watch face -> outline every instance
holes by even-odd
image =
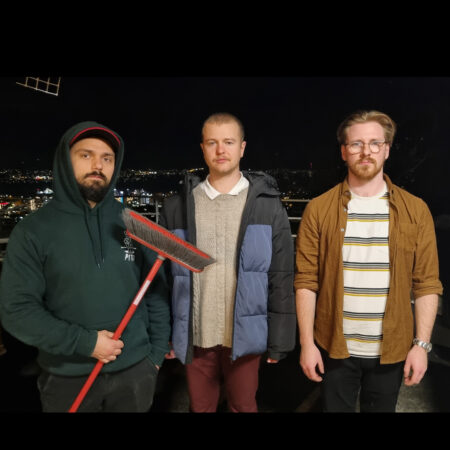
[[[430,352],[432,348],[432,344],[431,343],[427,343],[419,340],[420,339],[415,338],[413,341],[413,344],[417,345],[423,348],[428,352]]]

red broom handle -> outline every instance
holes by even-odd
[[[164,258],[159,254],[150,271],[141,287],[113,335],[113,339],[116,340],[120,337],[134,313],[153,279],[164,261]],[[76,412],[79,406],[105,363],[98,361],[79,393],[68,412]]]

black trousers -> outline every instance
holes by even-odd
[[[124,370],[112,373],[104,373],[100,372],[79,407],[77,412],[147,412],[151,407],[155,390],[158,370],[150,359],[144,357],[142,361]],[[42,371],[37,381],[42,405],[43,412],[67,412],[89,376],[71,377],[59,376]]]
[[[380,358],[362,358],[352,357],[344,359],[331,359],[326,352],[322,351],[325,373],[321,385],[323,412],[356,412],[358,392],[360,396],[360,412],[395,412],[396,405],[403,376],[404,362],[392,364],[380,364]]]

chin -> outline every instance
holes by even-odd
[[[105,181],[101,180],[91,180],[84,183],[85,186],[89,188],[93,187],[97,187],[101,188],[105,186],[107,184]]]
[[[380,172],[382,170],[383,166],[379,167],[375,166],[362,166],[364,167],[356,166],[352,166],[354,167],[350,167],[350,170],[353,174],[355,176],[360,180],[369,181],[376,177]]]
[[[376,173],[372,172],[366,173],[368,172],[362,172],[364,173],[359,172],[355,172],[357,173],[354,173],[357,177],[358,178],[362,180],[369,181],[375,177],[376,175]]]
[[[218,167],[214,167],[212,171],[218,175],[226,175],[232,173],[233,173],[234,169],[227,167],[220,166]]]

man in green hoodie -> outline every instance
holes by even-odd
[[[0,283],[0,321],[8,332],[25,343],[38,348],[38,362],[42,369],[38,384],[44,413],[68,411],[98,359],[105,364],[77,411],[147,412],[152,404],[158,370],[169,350],[170,324],[169,294],[163,270],[158,272],[147,293],[119,340],[112,339],[113,333],[133,300],[156,258],[156,253],[129,239],[121,215],[124,206],[113,198],[113,189],[120,172],[124,149],[122,138],[109,128],[95,122],[82,122],[70,128],[63,136],[56,150],[53,173],[54,197],[48,204],[23,219],[14,229],[10,237]]]

